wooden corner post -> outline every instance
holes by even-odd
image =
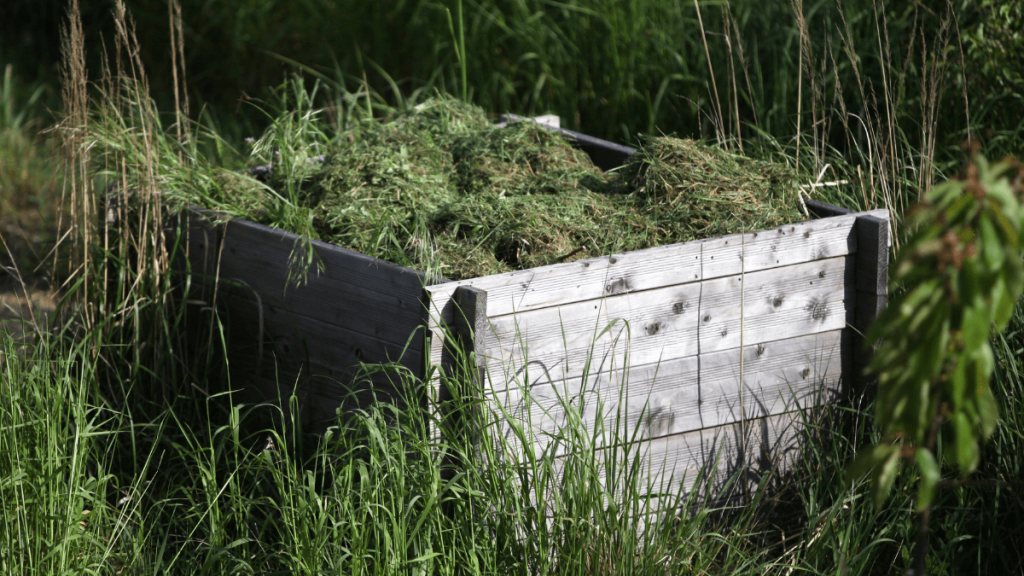
[[[460,346],[466,362],[472,362],[474,371],[472,379],[477,388],[482,389],[485,363],[483,355],[484,345],[484,336],[488,327],[486,312],[487,304],[487,291],[469,286],[460,286],[455,291],[453,299],[455,304],[453,323],[456,337]]]
[[[888,277],[890,237],[888,220],[868,215],[856,217],[855,232],[857,240],[857,252],[855,264],[855,288],[853,354],[854,383],[860,389],[872,378],[864,372],[870,362],[873,351],[866,343],[865,336],[872,323],[888,304]]]
[[[486,313],[487,305],[487,291],[470,286],[459,286],[452,296],[453,310],[449,336],[446,340],[442,363],[445,373],[444,384],[440,386],[438,397],[441,411],[440,415],[451,433],[465,436],[476,444],[475,420],[482,400],[485,373],[484,340],[488,325]]]

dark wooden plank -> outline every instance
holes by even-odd
[[[855,334],[853,348],[853,368],[855,372],[853,380],[860,386],[870,379],[863,371],[870,362],[873,350],[866,343],[864,337],[874,321],[888,303],[888,278],[890,231],[888,218],[878,217],[871,215],[858,216],[855,228],[858,239],[859,249],[856,258],[856,296],[853,329]]]
[[[812,199],[805,199],[804,203],[811,215],[815,218],[824,218],[845,215],[853,213],[852,210],[833,205],[828,203]]]
[[[293,416],[297,418],[306,433],[321,434],[337,421],[338,416],[360,409],[367,409],[382,402],[403,406],[410,400],[420,402],[419,398],[410,398],[411,391],[405,385],[408,380],[396,372],[378,372],[344,384],[323,375],[325,367],[315,366],[303,367],[303,371],[297,378],[271,373],[247,381],[246,385],[252,390],[241,390],[242,398],[251,403],[266,403],[281,407],[285,423],[291,423]],[[294,394],[298,410],[292,411],[290,398]],[[311,376],[305,373],[307,369],[316,375]],[[282,366],[282,372],[290,369]]]
[[[445,340],[442,363],[445,373],[457,377],[446,381],[450,385],[463,381],[472,387],[468,390],[450,390],[446,387],[437,388],[439,381],[432,382],[431,400],[444,404],[457,395],[463,397],[468,394],[478,398],[483,387],[485,363],[484,350],[484,338],[489,326],[485,311],[487,304],[487,291],[468,286],[461,286],[455,291],[453,299],[456,309],[451,327],[452,337]],[[471,375],[462,373],[467,368],[473,371]]]
[[[230,335],[229,358],[233,387],[258,388],[249,397],[259,401],[270,401],[294,391],[303,403],[300,413],[306,426],[321,425],[332,418],[337,408],[367,407],[375,395],[398,402],[410,391],[397,389],[398,377],[381,371],[366,377],[363,365],[396,364],[405,367],[406,373],[421,378],[425,367],[423,354],[425,338],[422,274],[323,243],[313,243],[313,248],[324,268],[321,273],[312,270],[305,285],[289,285],[287,278],[289,261],[297,236],[244,221],[216,221],[210,212],[188,211],[182,217],[186,224],[182,245],[188,257],[177,261],[179,271],[190,270],[186,300],[195,306],[218,312]]]
[[[887,294],[888,286],[889,240],[889,219],[868,215],[864,215],[857,218],[856,227],[858,246],[856,290],[875,294]]]
[[[473,361],[477,367],[483,368],[484,339],[489,327],[486,313],[487,305],[487,292],[481,289],[470,286],[462,286],[457,289],[454,296],[456,306],[455,329],[462,342],[463,351],[474,354]]]
[[[287,310],[263,303],[257,294],[240,285],[225,280],[221,285],[219,310],[230,331],[232,362],[238,364],[236,373],[258,378],[270,375],[292,382],[304,382],[311,378],[321,377],[337,381],[342,388],[355,377],[363,365],[396,364],[403,366],[415,377],[421,373],[423,365],[423,328],[402,345],[389,342],[337,325],[302,316],[289,314]],[[267,390],[266,395],[275,396],[277,391]],[[344,397],[340,392],[334,398]]]
[[[320,243],[313,246],[317,258],[322,264],[322,271],[311,270],[305,283],[297,286],[288,284],[289,263],[297,238],[283,236],[276,231],[244,222],[231,221],[227,224],[219,273],[221,278],[242,280],[264,297],[278,302],[293,314],[305,316],[344,326],[390,342],[403,343],[421,323],[423,276],[413,271]]]
[[[488,329],[487,308],[487,291],[469,286],[460,286],[452,296],[456,307],[452,324],[453,336],[446,340],[444,365],[445,373],[454,377],[441,380],[436,378],[428,384],[431,403],[436,401],[436,412],[446,428],[448,433],[468,437],[474,441],[478,438],[478,431],[473,427],[478,420],[484,385],[485,358],[483,354],[485,333]],[[434,430],[435,437],[440,437],[442,431]]]
[[[212,251],[221,258],[213,267],[203,266],[208,275],[220,279],[240,281],[259,294],[266,301],[287,310],[293,315],[304,316],[339,325],[394,343],[404,343],[415,329],[422,324],[424,274],[321,242],[312,241],[312,248],[323,270],[311,269],[304,284],[298,285],[288,283],[291,256],[299,236],[241,220],[233,220],[215,226],[221,244]],[[196,225],[195,230],[209,229]]]
[[[606,171],[620,167],[626,163],[631,155],[636,152],[635,148],[621,145],[605,140],[549,124],[538,122],[542,126],[549,130],[563,134],[575,147],[587,153],[594,165]],[[499,116],[499,121],[508,123],[522,121],[528,121],[537,122],[536,119],[509,114]]]

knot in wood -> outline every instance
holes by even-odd
[[[829,311],[827,301],[816,298],[812,298],[805,308],[810,314],[812,321],[819,321],[824,322],[827,318]]]

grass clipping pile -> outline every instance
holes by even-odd
[[[623,168],[609,174],[595,167],[586,154],[572,147],[564,136],[526,121],[502,127],[493,127],[482,110],[447,98],[437,98],[389,120],[362,121],[332,139],[321,167],[304,176],[299,199],[311,210],[313,230],[319,239],[390,261],[457,280],[749,230],[763,229],[801,220],[797,207],[795,175],[787,166],[740,157],[697,142],[664,137],[650,138]],[[277,189],[284,186],[272,177],[269,185]]]

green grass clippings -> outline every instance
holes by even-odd
[[[768,228],[802,219],[797,209],[795,174],[785,165],[745,158],[696,141],[662,137],[648,139],[620,173],[600,170],[562,135],[526,121],[496,128],[482,110],[449,97],[436,97],[403,112],[380,118],[359,118],[329,140],[323,160],[314,169],[272,175],[268,186],[282,196],[301,190],[294,199],[312,212],[313,230],[319,239],[413,268],[428,269],[452,279],[463,279],[737,232]],[[233,205],[267,224],[288,229],[288,223],[275,221],[276,210],[252,210],[253,189],[235,186]],[[305,128],[301,132],[322,135],[324,131]],[[297,149],[291,138],[288,149]]]

